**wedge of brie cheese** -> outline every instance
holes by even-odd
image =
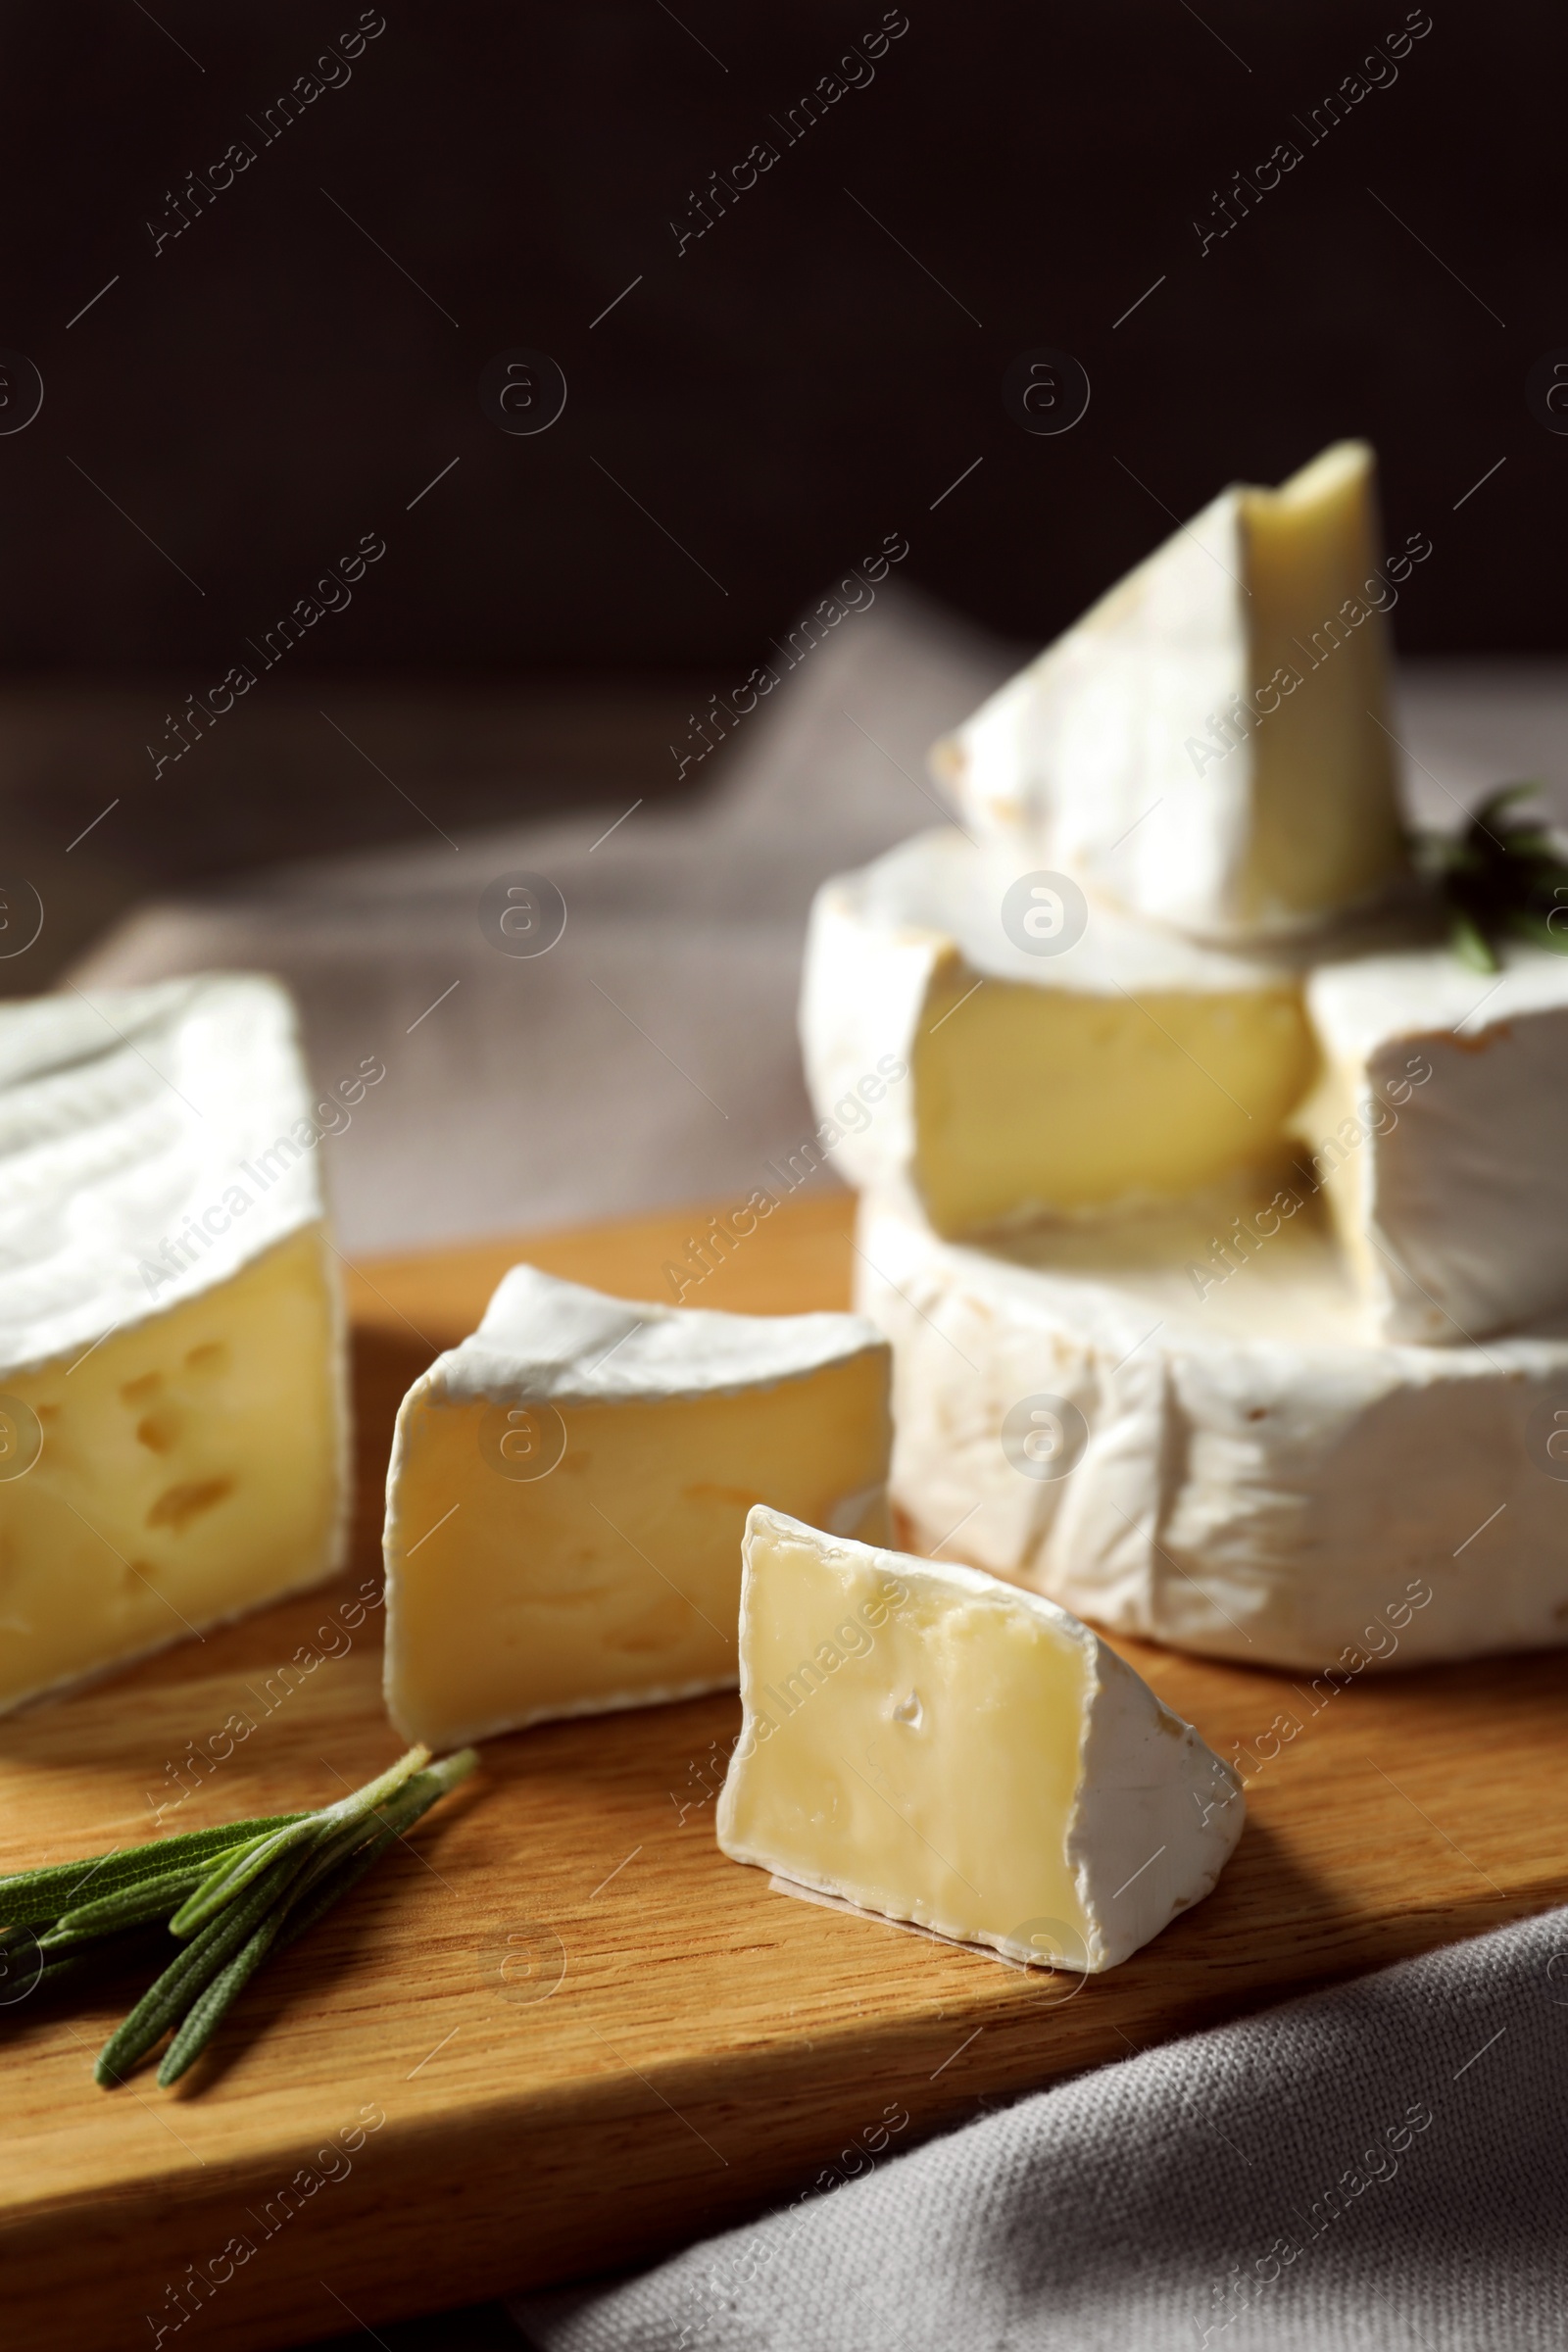
[[[1132,910],[1203,937],[1232,940],[1308,929],[1380,893],[1405,869],[1388,718],[1386,609],[1397,594],[1381,572],[1371,449],[1351,441],[1332,446],[1278,490],[1233,485],[1177,532],[932,754],[932,769],[972,824],[1025,834],[1036,866],[1063,866]]]
[[[676,1699],[736,1684],[741,1537],[750,1506],[766,1500],[857,1537],[886,1533],[890,1354],[878,1332],[857,1315],[745,1316],[617,1300],[520,1265],[504,1278],[475,1335],[440,1358],[410,1392],[400,1411],[387,1487],[387,1707],[404,1738],[452,1746],[542,1720]]]
[[[1298,1116],[1301,1167],[1323,1186],[1378,1333],[1396,1339],[1453,1345],[1481,1342],[1568,1304],[1568,957],[1545,949],[1509,945],[1500,977],[1471,971],[1447,948],[1361,958],[1322,968],[1310,981],[1307,1002],[1324,1056],[1324,1079]]]
[[[1268,1171],[1285,1155],[1287,1116],[1313,1081],[1318,1061],[1295,974],[1282,962],[1200,946],[1099,905],[1088,906],[1082,935],[1061,954],[1036,955],[1007,926],[1017,868],[1004,853],[942,829],[921,835],[819,892],[810,917],[802,1003],[802,1039],[808,1083],[838,1169],[855,1185],[880,1186],[908,1176],[938,1231],[957,1235],[1042,1216],[1090,1217],[1194,1192],[1242,1170]]]
[[[318,1158],[320,1136],[284,991],[263,977],[210,976],[88,998],[77,994],[0,1006],[0,1709],[78,1681],[329,1575],[343,1556],[347,1415],[335,1259],[326,1243]]]
[[[1024,1961],[1088,1975],[1117,1965],[1211,1889],[1242,1830],[1245,1806],[1238,1778],[1104,1642],[1057,1605],[980,1572],[833,1538],[771,1509],[756,1508],[747,1523],[741,1619],[743,1726],[716,1811],[717,1839],[725,1854],[854,1905]]]
[[[1568,1642],[1568,1329],[1449,1348],[1368,1343],[1356,1290],[1320,1208],[1304,1189],[1232,1216],[1178,1213],[1040,1234],[987,1250],[943,1242],[910,1201],[863,1201],[858,1247],[858,1301],[895,1344],[894,1496],[921,1544],[937,1544],[1115,1629],[1216,1655],[1332,1678],[1376,1667]]]

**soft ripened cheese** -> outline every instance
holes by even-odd
[[[1359,958],[1324,968],[1310,980],[1307,1004],[1324,1054],[1324,1083],[1302,1107],[1297,1124],[1331,1204],[1377,1330],[1392,1338],[1451,1345],[1490,1339],[1568,1302],[1568,959],[1545,949],[1507,946],[1500,977],[1475,973],[1446,949]]]
[[[404,1737],[449,1746],[550,1718],[642,1705],[735,1685],[741,1540],[749,1507],[765,1499],[855,1537],[886,1534],[889,1354],[877,1331],[857,1315],[743,1316],[613,1299],[522,1265],[504,1278],[475,1335],[439,1359],[409,1393],[400,1411],[387,1488],[387,1708]]]
[[[1276,491],[1235,484],[1186,524],[932,754],[932,768],[972,823],[1027,834],[1035,866],[1065,866],[1131,909],[1204,937],[1230,940],[1310,928],[1382,891],[1405,866],[1387,716],[1387,650],[1383,610],[1396,594],[1376,568],[1380,561],[1371,449],[1337,443]]]
[[[1211,1889],[1243,1828],[1244,1802],[1238,1778],[1090,1628],[1045,1598],[973,1570],[843,1541],[761,1507],[747,1520],[741,1621],[743,1726],[716,1811],[717,1841],[726,1854],[864,1909],[1020,1959],[1094,1974],[1118,1964]]]
[[[331,1574],[342,1557],[347,1426],[336,1263],[326,1242],[315,1153],[318,1135],[285,992],[262,977],[212,976],[130,991],[31,1001],[0,1008],[0,1709],[85,1678]]]
[[[892,1490],[918,1541],[1015,1579],[1112,1628],[1242,1661],[1325,1671],[1561,1644],[1568,1631],[1568,1329],[1452,1348],[1370,1343],[1349,1272],[1313,1199],[1299,1186],[1265,1211],[1204,1221],[1174,1215],[1055,1231],[987,1250],[943,1242],[908,1202],[863,1202],[857,1259],[858,1302],[894,1342],[896,1440]]]
[[[1077,942],[1058,955],[1028,954],[1004,929],[1003,899],[1019,871],[1004,853],[944,829],[921,835],[818,893],[808,930],[801,1020],[807,1074],[819,1117],[843,1131],[831,1156],[852,1184],[874,1187],[908,1176],[938,1230],[958,1235],[1043,1214],[1075,1217],[1191,1193],[1242,1169],[1269,1169],[1285,1153],[1287,1115],[1312,1082],[1318,1061],[1295,975],[1282,963],[1211,950],[1096,904]]]

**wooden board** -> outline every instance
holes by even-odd
[[[1313,1708],[1293,1678],[1117,1644],[1222,1754],[1240,1740],[1254,1759],[1247,1833],[1215,1895],[1114,1974],[1080,1986],[781,1895],[714,1848],[711,1792],[739,1709],[728,1696],[528,1733],[490,1743],[481,1775],[245,1996],[258,2038],[229,2032],[172,2095],[144,2076],[114,2094],[93,2087],[90,2058],[124,2002],[75,2017],[23,2003],[0,2013],[5,2123],[0,2200],[8,2343],[87,2351],[135,2343],[278,2345],[642,2260],[832,2174],[841,2178],[897,2149],[1015,2090],[1568,1899],[1568,1841],[1558,1802],[1568,1765],[1568,1654],[1551,1654],[1361,1681]],[[525,1248],[515,1243],[366,1268],[354,1278],[361,1486],[356,1566],[337,1584],[170,1653],[76,1698],[0,1724],[0,1869],[79,1855],[144,1833],[174,1764],[239,1713],[256,1725],[164,1827],[327,1800],[398,1752],[379,1706],[378,1612],[354,1629],[343,1612],[376,1569],[381,1485],[395,1403],[434,1351],[470,1329],[496,1278]],[[704,1287],[701,1303],[765,1311],[842,1305],[849,1292],[849,1202],[824,1195],[780,1210]],[[704,1222],[697,1214],[550,1238],[526,1247],[536,1263],[630,1296],[661,1294],[661,1267]]]

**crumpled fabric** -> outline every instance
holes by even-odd
[[[806,1094],[795,1023],[807,915],[817,885],[950,814],[924,768],[927,745],[992,689],[1010,663],[1007,652],[903,592],[884,589],[872,609],[848,614],[778,685],[685,780],[713,787],[689,807],[593,811],[438,844],[310,862],[137,908],[69,977],[80,988],[116,987],[212,968],[267,970],[283,980],[298,1001],[309,1066],[323,1091],[369,1059],[386,1071],[321,1154],[340,1246],[357,1255],[750,1196],[817,1125]],[[488,884],[520,873],[542,875],[565,901],[565,928],[543,954],[515,955],[479,908]]]
[[[639,2278],[581,2294],[518,2297],[512,2312],[539,2352],[1559,2352],[1568,2339],[1568,1912],[1559,1911],[1101,2069],[881,2164],[873,2174],[693,2247]]]

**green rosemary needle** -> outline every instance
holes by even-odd
[[[119,1930],[149,1921],[167,1922],[172,1909],[200,1885],[204,1874],[198,1866],[148,1876],[130,1886],[61,1914],[42,1938],[43,1949],[52,1954],[98,1939]]]
[[[46,1866],[0,1879],[0,1925],[33,1925],[56,1920],[90,1889],[94,1901],[151,1877],[194,1865],[204,1875],[223,1851],[311,1816],[297,1813],[240,1821],[177,1835],[139,1846],[118,1848],[98,1858]]]

